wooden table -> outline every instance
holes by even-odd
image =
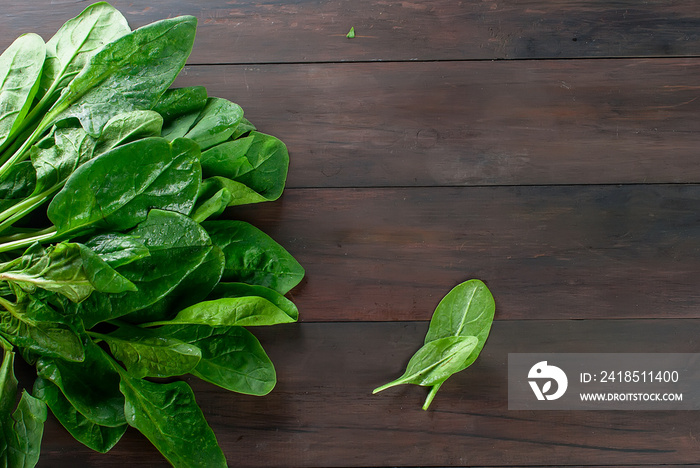
[[[285,246],[307,269],[307,279],[290,294],[301,310],[301,323],[256,331],[277,367],[279,383],[271,395],[260,398],[235,395],[191,378],[194,391],[232,466],[689,466],[700,463],[700,419],[696,411],[508,411],[506,355],[516,352],[696,352],[700,351],[700,6],[695,0],[611,1],[520,0],[299,1],[118,1],[113,2],[135,27],[169,16],[192,14],[199,18],[198,38],[188,65],[177,85],[205,85],[211,94],[237,101],[257,127],[286,141],[292,158],[286,193],[278,202],[230,211],[230,216],[251,221]],[[470,278],[484,279],[497,300],[496,322],[480,359],[469,369],[448,380],[427,412],[420,408],[426,389],[409,385],[372,396],[372,388],[398,376],[422,340],[435,305],[455,284]],[[50,417],[40,467],[151,467],[168,465],[141,435],[131,430],[108,455],[96,454],[78,444]],[[0,48],[23,32],[36,31],[47,37],[88,3],[10,0],[0,11]],[[345,38],[352,26],[357,37]]]

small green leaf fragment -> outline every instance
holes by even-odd
[[[355,32],[354,27],[351,27],[351,28],[347,34],[346,37],[350,39],[354,38],[355,36]]]

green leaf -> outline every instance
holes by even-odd
[[[129,314],[151,306],[169,294],[207,259],[212,246],[211,241],[206,231],[195,222],[186,216],[173,212],[157,210],[152,210],[145,220],[128,234],[140,240],[149,251],[150,255],[133,261],[118,268],[119,273],[136,285],[137,291],[114,294],[93,293],[88,299],[81,304],[78,311],[88,329],[100,322]]]
[[[44,424],[47,418],[47,408],[44,402],[23,391],[21,398],[16,410],[13,414],[7,457],[9,467],[16,468],[33,468],[39,461],[41,442],[43,436]]]
[[[202,226],[207,230],[214,244],[220,247],[224,252],[226,263],[222,281],[233,282],[240,282],[264,286],[285,294],[300,282],[304,275],[304,269],[286,250],[271,238],[261,231],[248,223],[240,221],[221,220],[203,222]]]
[[[439,303],[432,317],[429,328],[425,338],[425,343],[448,336],[477,336],[478,343],[469,364],[476,360],[486,341],[495,315],[495,304],[494,299],[487,287],[482,281],[474,279],[462,283],[451,290]]]
[[[258,296],[267,300],[283,311],[291,318],[296,321],[299,314],[296,305],[290,300],[275,290],[261,286],[245,284],[246,283],[219,283],[207,298],[209,300],[225,298],[237,298],[253,296]]]
[[[46,403],[56,418],[61,424],[76,440],[90,448],[101,453],[107,453],[121,438],[127,429],[127,424],[115,427],[107,427],[96,424],[83,416],[64,396],[59,388],[48,380],[38,377],[34,385],[34,394]]]
[[[36,194],[60,185],[82,164],[92,158],[95,141],[81,128],[59,128],[54,130],[50,138],[46,138],[31,148],[30,155],[36,174],[37,183],[34,192]]]
[[[347,34],[346,37],[351,39],[354,38],[355,38],[355,32],[354,27],[351,27],[351,28]]]
[[[167,89],[158,102],[152,109],[161,115],[164,120],[168,122],[182,115],[196,113],[198,115],[207,103],[208,98],[206,88],[202,86],[192,86],[194,87],[175,88]]]
[[[262,326],[295,322],[297,317],[292,317],[268,300],[258,296],[249,296],[234,298],[224,298],[200,302],[180,311],[175,317],[167,322],[173,324],[188,324],[218,326]],[[163,324],[158,321],[154,324]],[[154,325],[151,323],[144,326]]]
[[[109,265],[114,268],[118,267],[149,256],[150,252],[140,239],[131,235],[119,233],[107,233],[94,236],[85,242],[85,246],[92,250]]]
[[[56,226],[59,235],[73,234],[91,229],[102,228],[116,230],[127,229],[146,219],[149,209],[157,208],[188,214],[194,205],[199,185],[200,172],[198,147],[191,141],[183,139],[175,141],[171,144],[162,138],[146,138],[114,149],[87,162],[72,174],[61,191],[55,195],[47,210],[48,217]],[[134,159],[133,154],[138,154],[140,158]]]
[[[224,266],[224,255],[218,247],[213,246],[197,267],[182,278],[178,285],[150,307],[142,309],[125,317],[124,320],[136,323],[142,323],[169,319],[178,311],[205,299],[218,283],[221,277]]]
[[[199,348],[178,339],[156,335],[153,331],[126,325],[107,335],[98,335],[107,342],[115,358],[123,362],[129,373],[135,377],[168,377],[184,375],[192,371],[201,359],[201,352]]]
[[[465,363],[477,345],[478,339],[472,336],[452,336],[431,341],[427,343],[417,351],[408,363],[405,373],[397,379],[375,389],[372,393],[376,393],[391,387],[402,384],[415,384],[423,386],[432,386],[444,382],[449,376],[466,368]]]
[[[247,136],[250,132],[256,130],[256,127],[249,121],[244,117],[243,117],[231,137],[232,141],[233,140]]]
[[[194,220],[200,223],[209,218],[221,215],[228,206],[232,198],[231,192],[226,187],[216,190],[218,188],[208,182],[212,179],[207,179],[202,182],[198,196],[197,202],[193,211],[190,216]],[[213,186],[214,193],[210,193]]]
[[[204,325],[165,325],[154,330],[159,336],[170,337],[192,344],[201,350],[201,359],[191,374],[230,391],[253,395],[265,395],[273,389],[276,383],[276,376],[274,366],[255,336],[243,327],[212,327]]]
[[[39,376],[54,383],[73,406],[88,419],[97,424],[110,427],[116,427],[124,424],[124,399],[119,390],[119,376],[112,366],[111,361],[99,347],[91,341],[87,339],[84,361],[78,363],[64,361],[60,359],[39,358],[36,365]]]
[[[174,467],[189,468],[204,467],[208,468],[227,467],[226,459],[217,442],[215,435],[207,423],[201,410],[195,400],[193,392],[187,384],[181,381],[163,384],[155,383],[131,377],[126,372],[122,372],[120,388],[126,400],[125,413],[128,424],[134,427],[144,434]]]
[[[19,131],[22,123],[28,112],[39,86],[40,77],[46,54],[45,44],[38,34],[25,34],[16,39],[0,56],[0,150],[6,148]]]
[[[15,346],[29,350],[39,355],[58,358],[68,361],[82,361],[84,357],[84,351],[80,338],[70,326],[61,323],[47,322],[32,319],[28,314],[14,314],[8,311],[0,311],[0,333]]]
[[[277,200],[283,192],[288,170],[289,158],[286,146],[278,139],[272,136],[253,131],[250,136],[220,144],[202,153],[202,168],[204,177],[222,177],[221,185],[226,187],[233,195],[229,206]]]
[[[119,114],[111,118],[105,125],[100,136],[96,140],[94,152],[96,156],[108,152],[114,148],[143,138],[160,136],[162,130],[163,120],[161,116],[155,112],[147,110],[137,110],[135,111]]]
[[[44,119],[50,123],[68,118],[77,118],[88,133],[97,137],[108,120],[118,114],[134,110],[147,110],[152,108],[166,89],[170,86],[184,65],[193,45],[197,19],[188,15],[148,24],[107,44],[93,56],[81,71],[70,83]]]
[[[52,99],[54,94],[62,89],[82,70],[92,57],[106,44],[130,32],[127,22],[121,13],[113,7],[105,2],[99,2],[89,6],[78,16],[66,22],[46,44],[47,59],[42,78],[42,94],[48,94],[47,100]]]
[[[15,164],[11,167],[6,176],[0,179],[0,210],[4,210],[13,206],[20,202],[25,198],[30,196],[34,192],[36,185],[36,172],[31,162],[27,161],[23,161]]]
[[[4,422],[8,420],[15,405],[16,399],[18,382],[14,373],[14,360],[15,354],[13,351],[5,350],[0,368],[0,421]],[[3,452],[1,444],[3,440],[0,440],[0,460]],[[3,435],[0,432],[0,437]]]
[[[199,115],[191,128],[184,137],[194,140],[202,150],[204,150],[227,140],[233,133],[236,127],[243,117],[243,111],[240,106],[227,100],[219,98],[209,98],[206,105]]]
[[[137,289],[133,283],[120,274],[96,253],[89,248],[81,244],[77,244],[80,250],[80,254],[82,263],[82,267],[88,280],[95,290],[105,293],[119,293],[127,291],[136,291]]]

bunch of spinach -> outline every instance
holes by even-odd
[[[413,384],[431,387],[422,409],[427,410],[442,384],[452,375],[467,368],[477,359],[487,339],[495,312],[495,303],[492,295],[483,282],[473,279],[457,285],[441,300],[433,314],[423,346],[411,358],[403,375],[397,379],[375,389],[374,394],[391,387],[402,384]]]
[[[283,142],[256,130],[236,103],[208,96],[205,87],[170,88],[191,52],[197,24],[194,17],[167,18],[131,31],[124,17],[108,3],[95,3],[67,23],[46,43],[36,34],[21,35],[0,57],[0,346],[4,352],[0,372],[0,466],[32,467],[37,463],[47,408],[78,441],[99,452],[110,451],[130,425],[142,432],[175,467],[226,467],[226,460],[186,381],[172,378],[189,374],[234,392],[264,396],[276,383],[275,369],[257,339],[244,327],[296,322],[299,311],[285,295],[301,281],[305,271],[283,247],[249,223],[218,218],[228,206],[275,200],[283,193],[289,156]],[[17,353],[38,370],[32,393],[24,391],[17,405],[18,383],[12,367]]]

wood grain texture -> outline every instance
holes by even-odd
[[[699,183],[700,111],[700,59],[658,60],[507,61],[497,62],[403,63],[188,67],[175,84],[180,86],[204,84],[211,95],[227,98],[242,105],[249,119],[263,131],[279,137],[288,145],[292,160],[288,187],[322,187],[541,184]]]
[[[697,416],[695,411],[508,411],[507,406],[507,354],[521,352],[697,352],[700,320],[606,321],[514,321],[496,322],[482,354],[473,366],[447,380],[428,411],[420,410],[427,390],[416,386],[402,386],[371,396],[371,389],[401,374],[408,359],[422,343],[427,323],[382,323],[300,324],[255,330],[275,363],[279,381],[275,391],[263,398],[232,394],[191,378],[190,383],[232,466],[316,467],[349,466],[550,466],[565,465],[600,466],[609,465],[626,466],[691,464],[700,459]],[[166,466],[140,435],[131,432],[107,455],[95,454],[69,439],[51,418],[43,447],[42,467],[94,466],[115,467],[128,463],[134,466]]]
[[[555,1],[490,0],[457,2],[450,0],[413,0],[409,2],[356,0],[309,0],[276,2],[208,0],[195,2],[180,1],[113,0],[112,4],[124,13],[133,28],[163,18],[186,14],[195,15],[199,20],[198,39],[191,59],[192,63],[239,63],[439,60],[545,58],[656,56],[677,56],[700,55],[700,13],[694,0],[616,1]],[[21,33],[38,32],[47,38],[67,20],[78,15],[90,2],[36,0],[28,1],[9,0],[4,2],[0,20],[0,48],[4,49]],[[350,27],[355,27],[356,37],[350,40],[345,37]]]
[[[700,317],[700,267],[697,258],[700,247],[699,209],[700,185],[633,185],[629,186],[586,186],[342,189],[288,190],[279,202],[231,210],[229,216],[253,222],[287,248],[307,270],[306,280],[292,293],[304,321],[383,320],[428,320],[441,297],[455,285],[472,277],[485,280],[497,300],[497,320],[528,319],[558,319]]]

